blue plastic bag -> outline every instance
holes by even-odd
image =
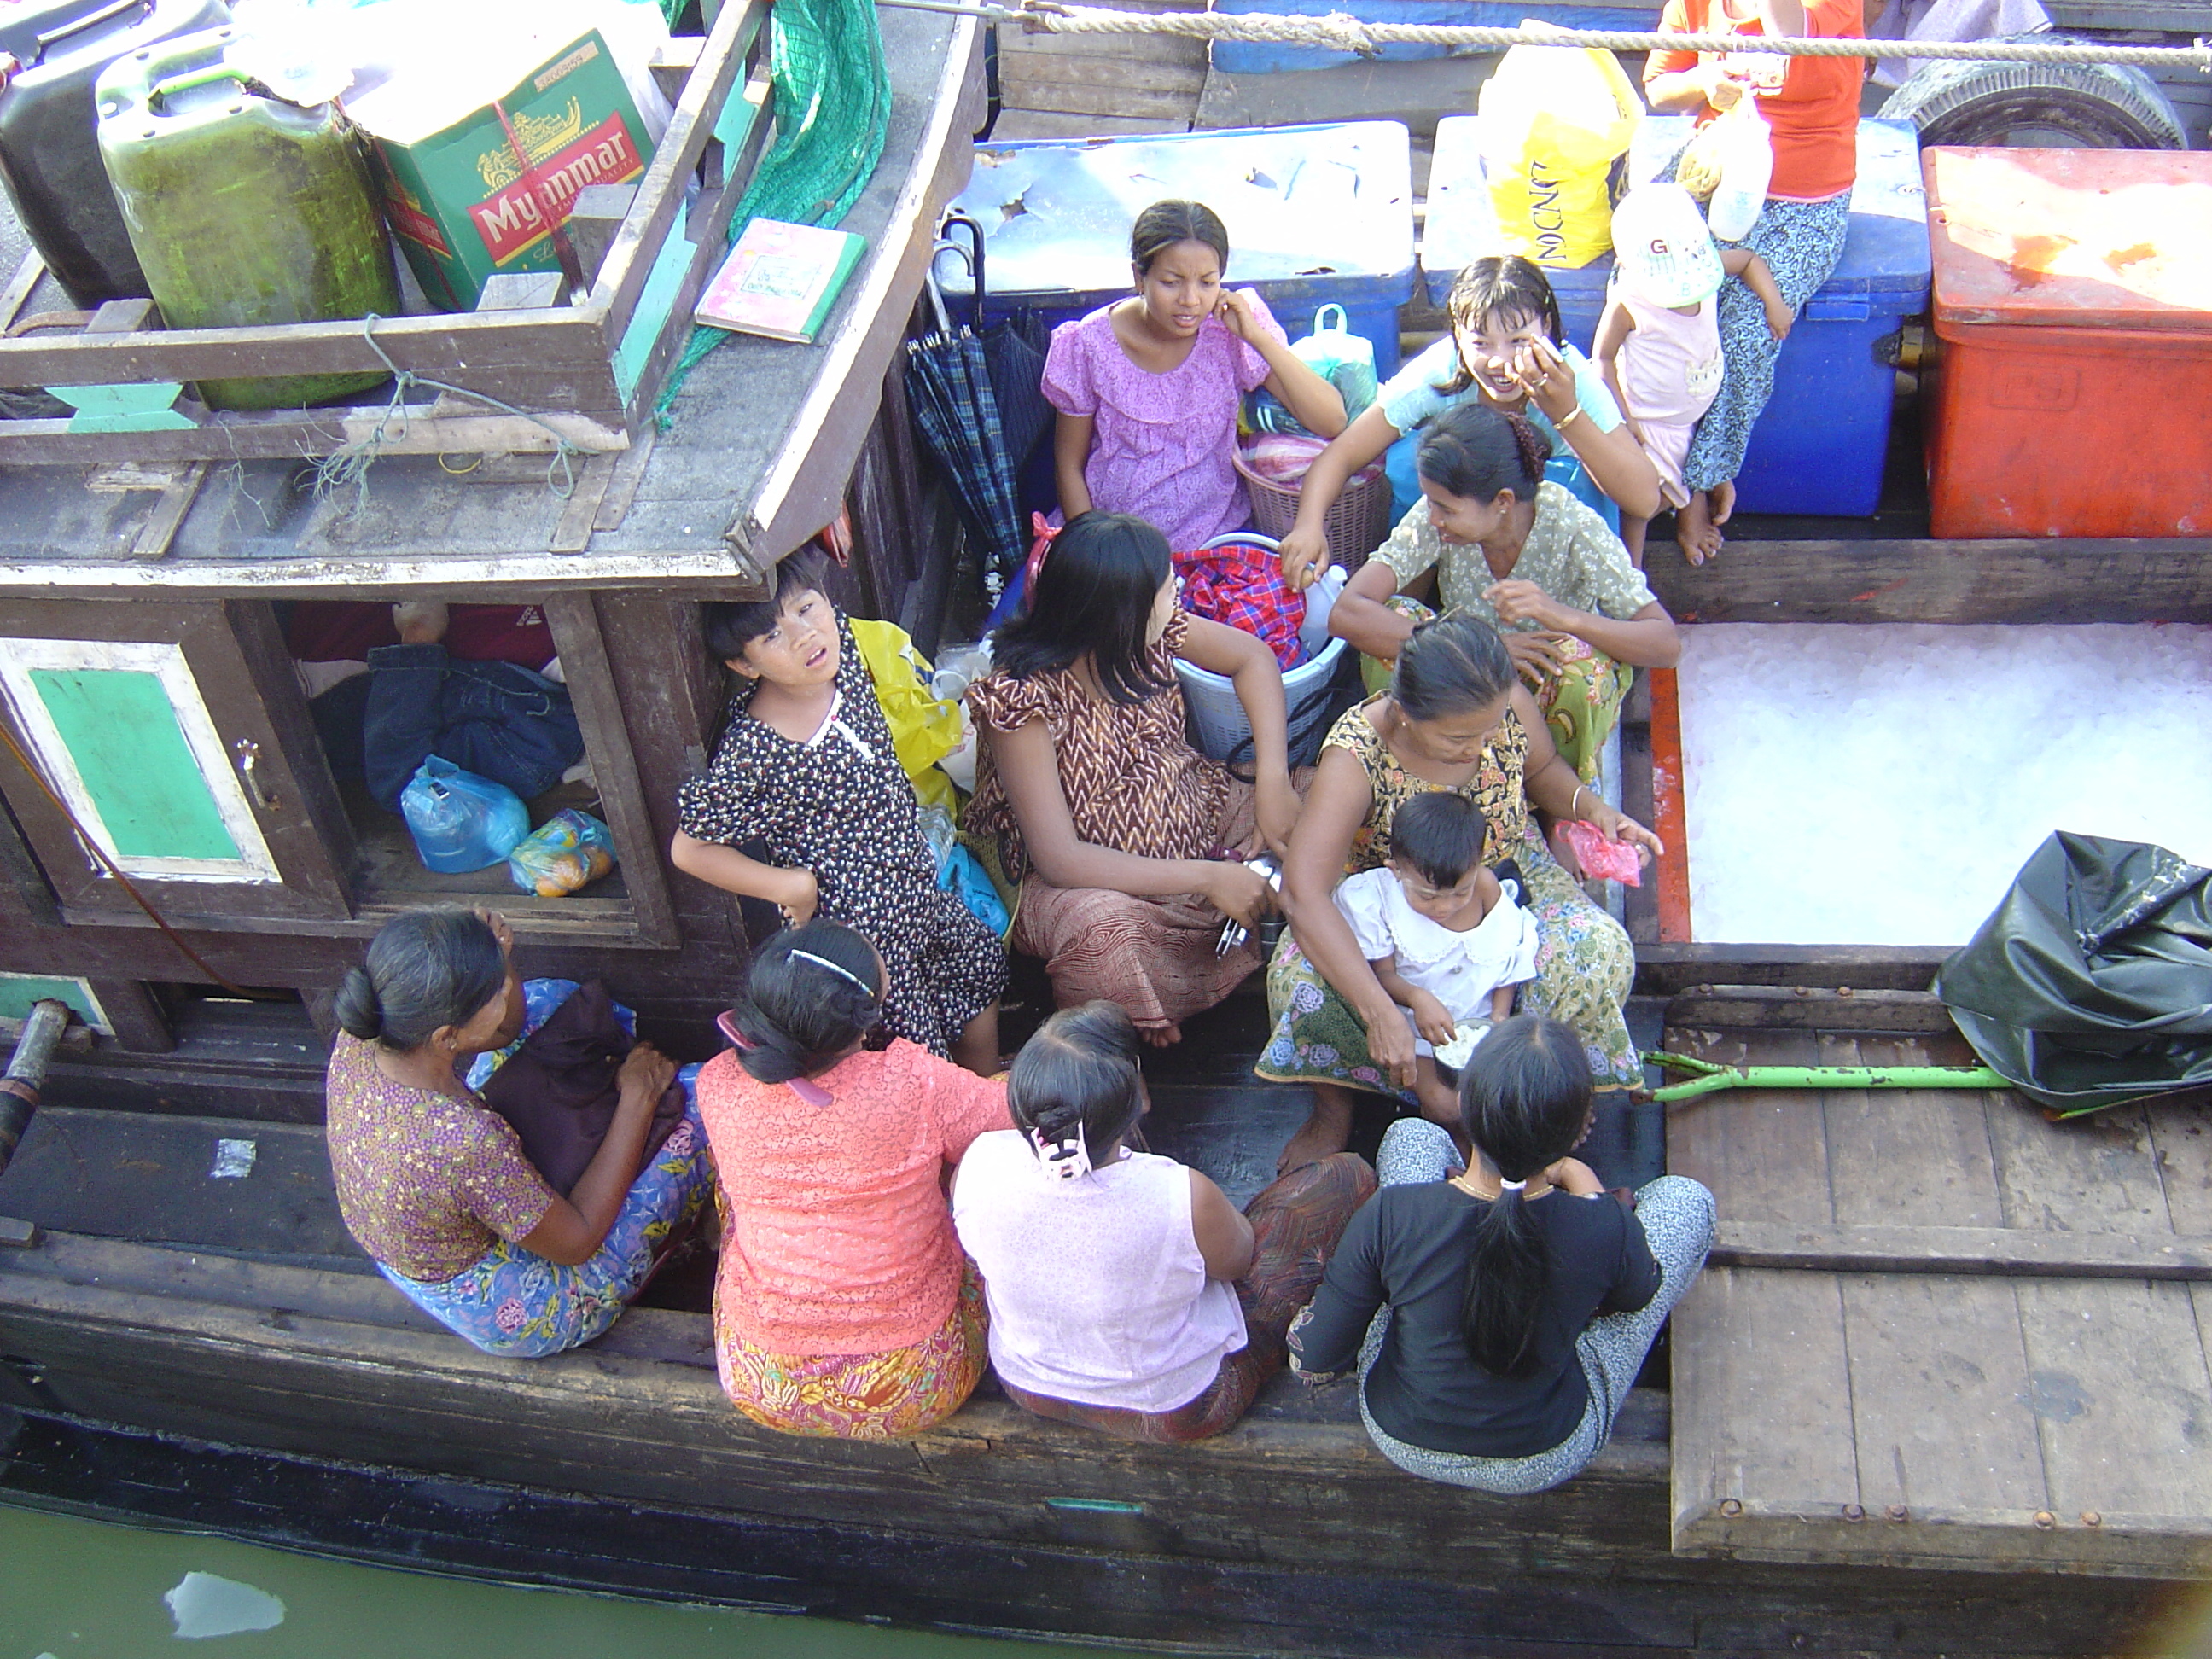
[[[464,769],[435,754],[427,757],[401,793],[400,808],[422,860],[429,870],[441,873],[465,873],[501,863],[530,831],[528,810],[520,796],[502,784]]]
[[[945,853],[939,871],[939,888],[953,892],[970,912],[1002,939],[1009,933],[1012,920],[1001,898],[974,854],[965,847],[955,844]]]

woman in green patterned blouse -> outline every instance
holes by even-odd
[[[1469,401],[1433,422],[1419,447],[1418,463],[1423,499],[1408,512],[1389,539],[1350,581],[1330,615],[1330,630],[1364,653],[1370,691],[1384,684],[1399,648],[1431,608],[1401,592],[1434,570],[1437,610],[1477,617],[1499,629],[1521,674],[1529,683],[1561,756],[1584,782],[1595,782],[1599,757],[1637,667],[1672,667],[1680,657],[1680,635],[1620,543],[1595,511],[1542,475],[1549,445],[1525,419]]]

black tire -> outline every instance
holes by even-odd
[[[2132,65],[1925,61],[1889,96],[1878,113],[1883,118],[1913,121],[1923,145],[2170,149],[2186,149],[2187,137],[2172,104],[2149,75]],[[2060,45],[2064,38],[2041,34],[2014,39]]]

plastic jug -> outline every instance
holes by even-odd
[[[358,135],[334,103],[305,108],[254,93],[222,60],[230,30],[207,31],[134,53],[113,64],[97,83],[100,151],[149,288],[170,329],[293,324],[393,313],[399,308],[395,268]],[[199,382],[199,396],[212,407],[238,410],[295,407],[357,393],[385,382],[381,371]]]
[[[49,270],[78,306],[91,309],[111,299],[148,295],[149,292],[100,161],[94,94],[96,77],[114,59],[168,38],[225,23],[231,14],[222,0],[0,0],[0,50],[16,59],[21,68],[0,87],[0,175],[24,229]]]
[[[530,833],[529,811],[520,798],[501,783],[466,770],[434,754],[428,756],[401,793],[400,811],[425,867],[438,873],[466,873],[504,862]]]

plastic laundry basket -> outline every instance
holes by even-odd
[[[1378,465],[1354,475],[1323,520],[1327,549],[1334,565],[1348,574],[1359,568],[1389,535],[1393,526],[1391,485],[1383,470]],[[1231,457],[1250,498],[1253,526],[1264,537],[1279,540],[1295,525],[1301,490],[1297,484],[1282,483],[1262,477],[1248,465],[1240,449]]]
[[[1314,763],[1333,710],[1330,692],[1335,671],[1344,656],[1346,643],[1328,635],[1328,616],[1344,585],[1344,572],[1333,568],[1307,592],[1307,614],[1299,633],[1310,659],[1283,675],[1288,715],[1288,758],[1293,767]],[[1249,766],[1253,759],[1249,725],[1231,680],[1177,659],[1176,663],[1195,746],[1209,758]],[[1206,550],[1235,544],[1275,548],[1272,538],[1236,532],[1207,544]]]

